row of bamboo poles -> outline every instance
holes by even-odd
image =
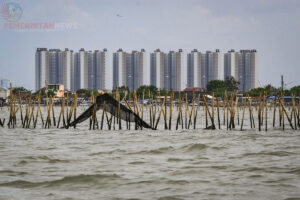
[[[135,91],[132,95],[126,93],[124,97],[120,100],[120,94],[117,90],[113,95],[115,99],[120,103],[114,114],[107,113],[105,107],[106,101],[103,108],[98,121],[97,112],[98,108],[95,106],[89,121],[89,129],[103,129],[105,124],[109,130],[122,129],[122,125],[120,105],[122,103],[138,116],[143,119],[147,109],[149,116],[149,124],[156,129],[159,129],[158,124],[162,121],[165,130],[192,129],[196,129],[201,117],[200,113],[202,107],[205,117],[205,129],[221,129],[225,127],[229,130],[235,129],[244,130],[245,123],[245,114],[247,109],[249,114],[249,124],[251,128],[258,128],[259,131],[263,130],[268,131],[268,110],[273,109],[273,121],[272,126],[276,128],[276,125],[285,130],[287,123],[290,128],[296,130],[300,127],[300,101],[293,94],[291,106],[286,106],[282,97],[278,95],[273,102],[268,104],[266,94],[261,94],[258,102],[254,103],[248,95],[243,102],[239,102],[234,93],[228,95],[226,92],[222,102],[213,95],[209,100],[206,95],[202,95],[203,102],[200,101],[201,96],[193,93],[192,102],[189,102],[187,93],[179,93],[178,100],[175,104],[174,92],[170,92],[162,96],[158,93],[156,97],[149,92],[148,104],[145,104],[145,92],[139,97]],[[71,121],[76,119],[78,109],[76,92],[71,97],[71,102],[68,96],[61,98],[59,115],[55,117],[55,112],[54,97],[46,98],[45,104],[41,106],[41,95],[32,95],[22,98],[21,95],[11,95],[8,108],[10,113],[7,126],[14,129],[17,125],[17,114],[19,114],[21,120],[22,128],[36,128],[39,119],[43,128],[48,128],[52,127],[61,128],[68,128]],[[90,100],[90,104],[94,103],[96,98],[91,92]],[[126,120],[126,129],[130,129],[132,121]],[[5,123],[5,119],[0,119],[0,127],[4,127]],[[137,123],[133,123],[135,129],[141,129]],[[45,110],[47,114],[43,117],[42,106]],[[175,108],[177,111],[177,116],[173,116]],[[176,121],[175,126],[172,126],[172,120]],[[201,102],[204,106],[199,106]],[[223,110],[223,116],[220,115]],[[257,117],[254,116],[256,111]],[[278,120],[276,118],[278,112]]]

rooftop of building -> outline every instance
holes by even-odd
[[[37,50],[35,51],[39,52],[43,51],[47,51],[47,48],[37,48]]]
[[[248,49],[250,50],[240,50],[240,53],[244,53],[253,52],[257,52],[256,49],[250,49],[252,50]]]
[[[49,52],[60,52],[62,50],[58,49],[49,49]]]

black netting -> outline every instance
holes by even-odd
[[[120,107],[120,117],[121,119],[126,121],[135,122],[140,126],[144,127],[145,128],[149,128],[153,129],[153,128],[139,117],[133,112],[125,106],[121,104],[116,100],[108,94],[104,94],[99,96],[96,98],[96,103],[94,104],[83,113],[75,120],[69,126],[73,126],[84,121],[90,117],[93,113],[95,109],[99,110],[100,109],[104,110],[104,104],[105,106],[105,111],[117,117],[119,116],[118,111],[119,105]]]

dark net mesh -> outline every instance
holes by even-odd
[[[99,96],[96,98],[96,103],[94,104],[90,107],[75,120],[68,126],[75,126],[75,125],[84,121],[90,117],[93,113],[95,109],[97,110],[101,109],[103,110],[105,105],[105,111],[117,117],[119,117],[118,109],[120,105],[120,118],[123,120],[132,122],[136,122],[141,127],[153,129],[153,128],[133,112],[125,106],[121,104],[116,100],[108,94],[104,94]]]

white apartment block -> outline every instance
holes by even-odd
[[[46,86],[49,82],[49,54],[47,49],[45,48],[37,48],[35,55],[35,89],[36,91]]]
[[[257,51],[255,50],[240,50],[240,52],[234,52],[234,50],[232,50],[227,53],[224,54],[224,79],[227,77],[231,76],[235,78],[236,80],[240,82],[239,89],[241,91],[247,91],[258,86],[258,60]]]
[[[75,91],[79,89],[88,89],[88,52],[86,52],[83,48],[74,54],[74,86],[72,90],[73,91]]]
[[[198,52],[197,49],[194,49],[194,50],[187,54],[187,87],[189,88],[200,87],[200,88],[202,87],[201,80],[201,66],[202,68],[201,61],[201,52]]]
[[[127,53],[122,51],[124,50],[120,49],[113,55],[113,88],[124,86],[128,87],[130,91],[133,91],[141,86],[145,84],[145,81],[149,75],[149,74],[146,73],[146,53],[144,49],[140,51],[132,51],[132,53]]]
[[[64,88],[70,91],[71,91],[71,83],[73,78],[72,74],[73,62],[73,51],[66,48],[65,51],[62,52],[63,60],[62,58],[63,65],[62,63],[63,69],[63,76],[62,74],[63,80]]]
[[[152,53],[150,55],[150,85],[156,86],[159,89],[163,89],[165,88],[164,81],[165,74],[164,69],[165,71],[165,53],[160,51],[159,48]]]

